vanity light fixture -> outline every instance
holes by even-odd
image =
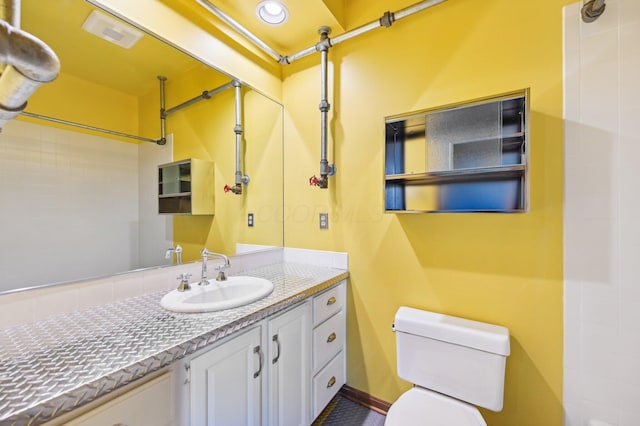
[[[112,43],[116,44],[124,48],[130,48],[142,38],[143,33],[134,28],[108,16],[94,9],[85,21],[82,26],[84,30]]]
[[[256,12],[257,16],[264,22],[270,25],[280,25],[287,21],[288,15],[288,11],[286,7],[281,3],[277,1],[271,0],[266,0],[261,2],[257,5]]]

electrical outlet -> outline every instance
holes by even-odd
[[[252,213],[248,213],[248,227],[253,227],[254,225],[254,214]]]
[[[328,218],[328,213],[320,213],[319,216],[319,221],[320,229],[328,229],[329,225]]]

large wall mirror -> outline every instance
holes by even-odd
[[[173,264],[175,258],[165,258],[165,250],[179,243],[183,248],[183,262],[196,261],[202,248],[231,255],[236,254],[237,246],[280,247],[283,243],[283,107],[279,103],[244,85],[241,92],[243,128],[241,157],[242,171],[251,177],[241,196],[223,190],[226,184],[233,185],[236,167],[234,89],[225,90],[171,114],[166,121],[167,144],[162,146],[120,135],[133,135],[146,139],[160,138],[160,75],[165,76],[165,107],[169,109],[234,79],[201,63],[143,31],[140,41],[126,49],[82,29],[83,23],[96,8],[81,0],[22,0],[20,27],[48,44],[60,58],[62,72],[54,82],[43,86],[32,96],[26,109],[29,114],[7,123],[0,136],[0,233],[2,240],[0,247],[0,293],[109,275],[139,269]],[[214,162],[215,215],[158,215],[158,165],[191,157]],[[45,119],[49,117],[90,126],[83,128]],[[247,214],[253,213],[253,227],[248,227]],[[91,128],[107,129],[114,133],[97,132]]]

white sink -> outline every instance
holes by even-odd
[[[261,278],[246,276],[230,276],[224,281],[218,281],[211,279],[209,285],[201,286],[196,283],[191,284],[191,289],[182,292],[174,290],[165,295],[160,302],[162,307],[171,311],[191,313],[196,312],[210,312],[233,308],[245,305],[261,299],[271,293],[274,287],[273,282]]]

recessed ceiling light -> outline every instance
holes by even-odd
[[[282,4],[276,1],[272,0],[267,0],[259,3],[256,9],[257,16],[264,22],[271,25],[280,25],[287,21],[288,15],[288,11],[286,7]]]
[[[101,38],[125,48],[130,48],[142,37],[143,33],[132,27],[106,15],[94,9],[83,24],[82,28],[87,31]]]

